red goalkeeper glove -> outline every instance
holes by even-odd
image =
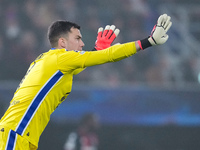
[[[111,25],[107,25],[103,31],[103,29],[101,26],[98,30],[98,32],[97,39],[95,43],[95,48],[93,49],[98,50],[102,50],[107,48],[111,46],[112,43],[118,35],[120,31],[119,29],[115,29],[115,26],[113,25],[109,26]]]
[[[171,20],[170,22],[171,17],[166,14],[161,15],[158,19],[157,23],[154,27],[152,31],[150,36],[148,38],[141,40],[137,41],[139,45],[142,50],[146,48],[151,46],[156,45],[164,44],[168,39],[168,35],[166,34],[167,32],[170,28],[172,24]]]

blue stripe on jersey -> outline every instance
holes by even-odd
[[[10,130],[10,131],[7,144],[6,150],[14,150],[15,145],[16,141],[16,132],[12,130]]]
[[[39,107],[41,103],[44,99],[47,94],[51,89],[59,80],[63,75],[64,74],[60,71],[57,71],[50,79],[42,88],[37,94],[30,105],[23,117],[18,126],[16,130],[16,132],[20,135],[22,135],[29,123],[34,115],[36,111]]]

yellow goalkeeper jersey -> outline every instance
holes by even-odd
[[[85,68],[91,66],[103,64],[108,62],[112,62],[120,60],[130,56],[136,53],[135,42],[131,42],[126,44],[116,45],[111,47],[107,49],[100,51],[68,51],[64,49],[52,49],[47,52],[40,55],[30,66],[26,74],[22,80],[14,95],[9,107],[0,121],[0,125],[7,127],[11,129],[28,140],[28,141],[38,147],[38,142],[41,134],[48,123],[50,119],[50,116],[52,113],[63,100],[65,100],[71,91],[72,87],[73,75],[74,75],[80,72]]]

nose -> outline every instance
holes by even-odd
[[[84,47],[85,45],[83,41],[81,39],[81,47]]]

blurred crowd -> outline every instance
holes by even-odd
[[[67,20],[75,22],[81,26],[81,31],[85,45],[84,50],[92,50],[94,46],[97,34],[97,30],[101,26],[103,27],[108,24],[115,24],[121,31],[119,36],[114,43],[120,42],[121,43],[142,39],[149,35],[161,12],[159,8],[161,4],[166,4],[173,5],[176,3],[183,3],[183,1],[177,0],[105,0],[59,0],[55,1],[49,0],[19,0],[17,1],[12,0],[8,1],[0,1],[0,17],[1,21],[0,28],[0,80],[21,80],[32,61],[41,53],[48,51],[51,48],[46,36],[48,27],[54,20]],[[99,85],[105,84],[112,86],[118,86],[124,84],[137,85],[141,84],[156,85],[161,85],[183,83],[197,83],[199,68],[197,67],[199,56],[195,56],[187,58],[175,65],[171,62],[175,62],[176,56],[179,52],[179,47],[180,43],[176,43],[177,50],[172,46],[175,41],[170,40],[165,45],[154,47],[139,53],[132,57],[116,63],[112,63],[88,68],[80,74],[75,76],[75,82]],[[173,28],[169,33],[169,36],[173,32]],[[170,50],[170,52],[165,52]]]

